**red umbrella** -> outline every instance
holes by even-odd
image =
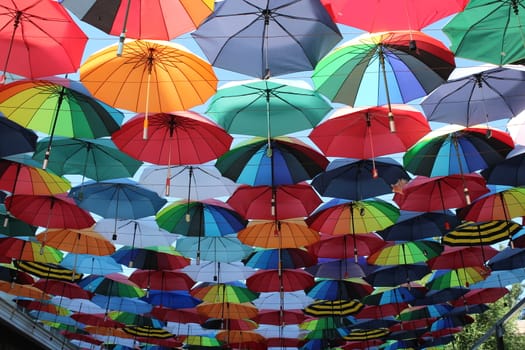
[[[185,308],[175,309],[159,306],[155,306],[150,313],[151,316],[161,320],[180,323],[203,323],[208,318],[199,314],[195,308]]]
[[[469,267],[482,266],[490,259],[496,255],[499,251],[489,246],[458,246],[456,247],[446,246],[439,256],[430,259],[426,262],[432,270],[445,269],[452,269]]]
[[[280,220],[307,216],[323,202],[315,190],[308,184],[303,182],[295,185],[265,186],[240,186],[226,202],[247,219],[272,220],[276,219]]]
[[[381,237],[374,233],[367,233],[365,234],[352,235],[348,234],[335,236],[324,234],[321,235],[321,240],[309,246],[308,249],[314,254],[319,257],[328,258],[344,259],[356,256],[358,252],[362,256],[369,256],[384,246],[386,243]]]
[[[301,269],[282,269],[282,271],[275,269],[269,270],[260,270],[255,273],[246,280],[246,284],[249,289],[256,292],[269,292],[284,291],[286,292],[304,290],[314,285],[314,277],[307,272]]]
[[[5,71],[31,78],[41,77],[74,72],[79,68],[80,64],[88,38],[59,2],[51,0],[2,0],[0,15],[0,61],[2,65],[3,77],[5,77]]]
[[[418,176],[414,178],[406,184],[395,188],[395,193],[393,200],[399,205],[400,209],[404,210],[426,212],[464,207],[472,201],[489,192],[484,178],[480,175],[475,173],[469,174],[459,174],[453,175],[432,177]]]
[[[4,237],[0,239],[0,256],[5,258],[28,261],[32,261],[44,263],[52,263],[57,264],[63,259],[63,253],[55,248],[44,246],[39,242],[12,237]]]
[[[498,300],[510,292],[508,289],[503,287],[496,287],[494,288],[480,288],[472,289],[460,298],[452,302],[452,305],[456,306],[471,305],[481,304],[492,303]]]
[[[46,228],[68,228],[77,229],[88,228],[95,224],[94,220],[88,212],[78,207],[72,198],[70,198],[65,194],[59,194],[55,195],[16,195],[10,196],[5,199],[6,208],[11,214],[19,219],[36,226],[42,226]]]
[[[50,279],[40,279],[32,285],[39,289],[48,294],[52,295],[61,296],[69,298],[91,299],[92,295],[93,294],[83,289],[77,284],[69,282],[62,281]]]
[[[92,314],[79,312],[71,315],[70,317],[75,320],[83,324],[91,326],[102,327],[106,327],[121,328],[125,326],[125,324],[114,320],[110,318],[107,314],[103,313],[99,314]]]
[[[184,111],[170,113],[159,113],[148,115],[147,121],[144,114],[139,114],[123,124],[121,128],[112,134],[112,139],[120,150],[137,159],[160,165],[177,165],[200,164],[217,158],[229,150],[233,138],[222,128],[212,121],[194,112]],[[145,140],[143,132],[146,124],[148,128],[147,138]]]
[[[195,281],[185,273],[174,270],[136,270],[130,274],[129,279],[143,289],[152,290],[188,290],[192,288],[195,283]]]
[[[314,128],[308,137],[323,151],[326,156],[341,157],[348,157],[362,159],[372,159],[378,156],[391,154],[405,151],[430,131],[430,127],[424,115],[415,109],[404,105],[392,105],[392,112],[395,116],[396,132],[391,132],[390,125],[389,110],[386,106],[366,107],[357,108],[345,107],[339,109],[326,120]]]
[[[372,0],[368,1],[350,0],[320,0],[327,9],[336,23],[344,24],[371,32],[379,32],[393,30],[419,30],[438,20],[463,10],[469,0],[456,0],[452,1],[430,0],[423,2],[415,0]]]
[[[379,305],[369,305],[365,306],[362,310],[352,316],[358,319],[364,319],[375,318],[373,319],[383,318],[389,316],[394,316],[400,313],[404,308],[408,307],[408,303],[402,302],[398,303],[391,303]]]
[[[104,341],[94,338],[92,335],[80,333],[76,333],[68,331],[62,331],[61,334],[62,334],[67,338],[73,340],[78,340],[84,342],[90,343],[96,345],[101,345],[105,342]]]
[[[260,324],[279,325],[285,324],[289,325],[294,324],[299,324],[303,322],[306,318],[306,317],[303,311],[298,309],[281,310],[265,309],[261,309],[258,313],[257,317],[254,318],[254,321]]]

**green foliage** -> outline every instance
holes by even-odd
[[[449,344],[444,348],[447,350],[470,349],[475,342],[480,338],[521,299],[523,289],[520,283],[512,286],[511,291],[505,296],[496,302],[492,304],[488,310],[481,314],[473,315],[475,322],[465,327],[463,331],[457,334],[453,343]],[[504,324],[504,337],[503,337],[505,349],[511,350],[516,349],[525,349],[525,337],[517,333],[517,325],[516,320],[519,315],[519,311]],[[477,349],[481,350],[492,350],[497,349],[496,337],[492,336],[483,344]]]

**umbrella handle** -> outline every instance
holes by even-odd
[[[123,22],[123,26],[122,31],[120,35],[119,40],[117,51],[117,56],[121,58],[123,51],[124,42],[126,38],[127,26],[127,21],[128,19],[131,2],[131,0],[128,0],[127,2],[125,16]]]

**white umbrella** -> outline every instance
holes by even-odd
[[[246,266],[241,262],[233,262],[229,263],[209,261],[201,261],[199,265],[197,265],[196,261],[192,260],[190,265],[184,267],[181,271],[189,275],[194,281],[225,283],[240,280],[244,280],[252,275],[257,270]]]
[[[264,292],[260,293],[259,297],[252,302],[259,309],[264,309],[279,310],[282,305],[285,310],[294,309],[303,309],[314,301],[314,299],[307,296],[305,292],[301,290],[297,291],[287,292],[280,293],[272,292]]]

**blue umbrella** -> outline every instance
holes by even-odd
[[[60,265],[68,269],[73,270],[79,273],[103,275],[105,274],[123,272],[123,266],[117,262],[110,256],[97,256],[89,254],[82,254],[68,253],[60,263]]]
[[[409,303],[419,298],[423,297],[427,289],[423,287],[401,286],[391,288],[378,288],[371,294],[363,298],[363,303],[371,305],[380,305],[396,303]]]
[[[72,188],[69,193],[69,197],[73,198],[79,207],[97,214],[105,218],[128,219],[137,219],[149,216],[155,215],[160,208],[166,204],[167,200],[158,196],[158,194],[139,185],[134,181],[123,178],[121,179],[114,179],[97,182],[93,181],[88,181],[78,186]]]
[[[146,296],[142,297],[142,300],[152,305],[159,306],[167,307],[173,309],[187,308],[191,308],[196,306],[203,301],[190,295],[188,291],[172,291],[150,290]]]
[[[494,271],[505,270],[511,270],[525,267],[525,248],[514,248],[508,247],[498,253],[488,261],[487,265]]]
[[[468,305],[458,306],[449,311],[446,315],[451,316],[457,315],[474,314],[479,314],[484,312],[488,310],[489,308],[490,307],[485,304],[476,304],[472,305]]]
[[[348,199],[353,200],[361,200],[391,193],[392,191],[392,186],[402,179],[406,180],[410,180],[409,174],[403,169],[402,165],[390,158],[377,158],[373,160],[347,159],[337,159],[332,161],[328,166],[325,171],[319,174],[313,179],[311,184],[322,196]]]
[[[411,302],[411,305],[421,305],[438,304],[448,302],[455,300],[459,298],[471,290],[469,288],[459,287],[449,287],[451,288],[446,288],[438,290],[429,290],[423,298],[419,298]]]
[[[285,248],[281,249],[269,249],[259,250],[250,255],[245,264],[250,267],[264,269],[278,269],[280,264],[282,268],[288,268],[292,269],[310,266],[314,265],[317,261],[317,258],[306,250],[298,248]]]
[[[368,295],[373,291],[373,287],[362,279],[358,278],[352,278],[354,279],[338,280],[331,280],[329,279],[317,281],[314,286],[307,291],[308,296],[315,299],[330,300],[335,300],[346,299],[350,300],[355,299],[360,299]]]
[[[412,264],[404,264],[384,266],[379,267],[375,270],[367,275],[365,278],[369,283],[376,287],[393,287],[401,284],[419,280],[429,273],[430,273],[430,269],[426,263],[416,263]]]
[[[331,259],[321,258],[318,264],[304,268],[305,270],[316,277],[322,278],[336,279],[358,277],[365,277],[367,273],[371,272],[374,268],[367,264],[365,257],[359,257],[357,264],[354,258],[338,259]]]
[[[27,129],[15,122],[0,115],[0,157],[3,157],[16,154],[28,152],[32,152],[35,150],[38,136],[34,131]]]
[[[227,262],[232,262],[241,260],[245,258],[253,252],[253,248],[244,244],[234,235],[227,235],[229,236],[217,237],[181,237],[176,242],[176,249],[184,256],[190,258],[195,258],[198,262],[201,259],[208,261]]]
[[[481,171],[480,174],[486,179],[488,184],[504,185],[511,186],[521,186],[525,185],[525,147],[517,145],[513,152],[508,154],[506,159],[491,166]]]
[[[113,296],[109,296],[100,294],[95,294],[91,299],[91,301],[107,311],[109,310],[118,311],[122,311],[134,313],[138,314],[147,313],[152,310],[153,306],[145,301],[137,298]]]
[[[470,285],[471,289],[486,288],[490,288],[497,287],[495,288],[503,287],[517,283],[521,283],[525,278],[525,269],[521,268],[515,268],[517,269],[501,270],[491,271],[488,277],[484,280]]]

